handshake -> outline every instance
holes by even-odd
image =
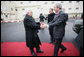
[[[41,26],[40,24],[40,28],[47,28],[47,24],[43,23],[45,22],[40,22]]]

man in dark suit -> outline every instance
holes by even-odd
[[[47,19],[48,17],[48,23],[52,21],[54,18],[55,12],[54,14],[52,7],[51,9],[50,7],[49,12]],[[51,42],[49,43],[53,43],[54,39],[53,38],[53,27],[50,27],[49,30],[50,38]]]
[[[40,53],[44,52],[40,50],[40,46],[38,45],[42,45],[41,44],[40,40],[37,34],[38,33],[38,29],[42,28],[41,27],[40,23],[36,23],[33,17],[32,16],[32,12],[33,11],[29,10],[24,19],[24,24],[26,36],[26,42],[27,48],[28,46],[30,50],[32,55],[35,56],[36,56],[35,52],[34,51],[34,46],[36,48],[36,52]]]
[[[63,49],[61,51],[62,54],[65,49],[66,51],[66,48],[61,44],[62,42],[62,40],[65,34],[65,30],[66,22],[68,19],[68,14],[67,14],[62,11],[62,7],[61,4],[57,3],[54,7],[55,13],[54,19],[50,22],[49,22],[48,26],[47,24],[43,24],[43,28],[49,27],[53,27],[53,36],[55,40],[54,45],[55,45],[54,50],[54,56],[57,56],[58,54],[59,48]]]

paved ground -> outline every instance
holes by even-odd
[[[1,42],[24,42],[25,40],[25,33],[24,26],[22,22],[17,22],[19,23],[15,22],[11,22],[13,23],[1,23]],[[63,42],[72,42],[72,41],[77,35],[72,29],[73,24],[75,20],[71,19],[73,20],[69,20],[67,26],[66,24],[66,29],[65,36],[63,40]],[[39,34],[38,32],[39,37],[42,42],[49,42],[50,40],[49,32],[47,28],[43,30],[39,30]],[[47,23],[46,20],[45,23]]]

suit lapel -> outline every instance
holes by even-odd
[[[56,21],[60,15],[61,15],[62,11],[60,11],[57,16],[54,17],[54,21]]]

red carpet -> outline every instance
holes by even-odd
[[[26,47],[26,43],[24,42],[5,42],[1,43],[1,56],[31,56],[31,54],[29,50],[30,49]],[[79,50],[71,43],[67,42],[63,42],[63,45],[68,49],[62,53],[60,53],[61,49],[59,51],[58,56],[79,56]],[[43,49],[44,53],[36,53],[37,55],[38,56],[53,56],[54,48],[53,44],[51,44],[44,42],[43,44],[42,42],[41,49],[42,51]],[[35,48],[35,53],[36,51],[36,50]]]

